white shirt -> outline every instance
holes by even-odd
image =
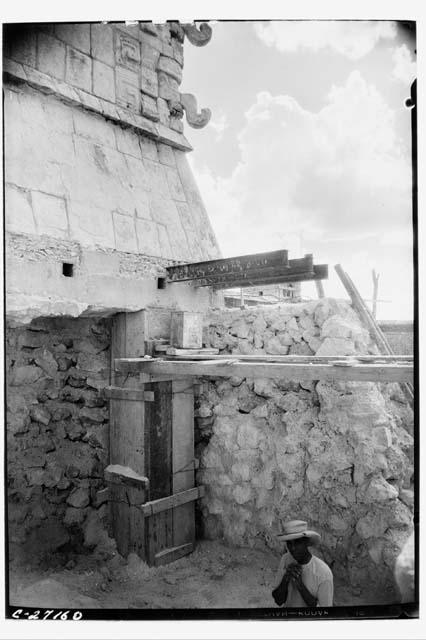
[[[317,598],[317,607],[324,607],[333,606],[333,575],[330,569],[326,563],[316,556],[312,556],[311,560],[307,564],[299,565],[302,569],[301,577],[304,584],[311,594]],[[308,607],[295,585],[290,581],[288,585],[288,592],[287,599],[282,606],[286,608],[297,607]],[[278,587],[288,566],[296,562],[288,551],[282,556],[276,577],[276,580],[274,588]]]

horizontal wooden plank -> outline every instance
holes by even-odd
[[[153,515],[162,511],[173,508],[192,501],[196,500],[204,495],[205,491],[204,485],[203,486],[195,487],[182,492],[177,493],[167,497],[145,503],[142,507],[143,512],[145,516]]]
[[[159,566],[170,563],[192,552],[194,548],[193,542],[185,544],[163,550],[154,555],[154,566]]]
[[[141,359],[124,359],[115,361],[122,372],[142,372],[154,375],[168,375],[226,377],[236,376],[246,378],[252,378],[261,377],[275,379],[310,380],[340,380],[390,382],[413,382],[413,365],[409,363],[392,363],[388,364],[366,363],[352,364],[352,366],[335,366],[333,362],[323,363],[247,362],[231,356],[231,360],[221,361],[188,361],[166,360],[145,361]]]
[[[195,355],[205,355],[203,356],[218,355],[219,353],[219,349],[215,348],[186,349],[172,347],[168,347],[166,351],[167,356],[171,355],[172,356],[184,355],[188,356]]]
[[[288,264],[288,250],[279,250],[271,252],[246,255],[200,262],[183,264],[167,268],[168,280],[172,282],[190,280],[228,274],[242,274],[249,270],[263,269]]]
[[[158,382],[166,382],[175,379],[176,375],[166,374],[160,375],[144,373],[140,373],[139,377],[139,381],[143,384]]]
[[[391,355],[340,356],[293,355],[260,355],[222,354],[207,356],[201,355],[180,355],[166,358],[166,360],[192,360],[196,361],[200,360],[219,361],[232,359],[247,362],[260,362],[305,363],[325,363],[337,361],[360,362],[381,362],[385,363],[392,362],[413,362],[413,356]]]
[[[109,386],[104,388],[104,395],[107,399],[114,400],[139,401],[145,402],[154,400],[154,393],[150,391],[144,391],[143,389],[131,388],[126,388],[113,386]]]
[[[104,471],[104,476],[106,481],[125,484],[141,488],[149,486],[149,479],[146,477],[139,474],[129,467],[117,464],[113,464],[106,467]]]
[[[259,287],[274,284],[289,284],[297,282],[303,282],[320,280],[324,280],[328,279],[328,265],[314,265],[312,270],[302,271],[291,270],[287,272],[280,270],[268,276],[264,276],[239,279],[230,279],[221,281],[209,282],[207,280],[193,282],[197,286],[211,286],[216,289],[255,287]]]

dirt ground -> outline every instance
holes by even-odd
[[[136,554],[130,554],[126,561],[116,553],[108,558],[98,554],[51,557],[48,566],[10,565],[10,601],[12,606],[77,609],[91,608],[126,609],[150,609],[247,608],[276,607],[270,594],[279,558],[270,552],[245,548],[234,548],[217,541],[199,541],[193,553],[168,565],[157,567],[148,567]],[[358,604],[341,588],[335,592],[335,605],[345,605]]]

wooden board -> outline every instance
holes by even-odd
[[[205,492],[204,486],[197,486],[157,500],[146,502],[143,506],[142,510],[145,516],[148,516],[159,513],[166,510],[176,508],[189,502],[193,502],[199,498],[204,496]]]
[[[154,560],[154,566],[160,566],[172,562],[192,552],[195,546],[191,543],[187,543],[182,545],[169,548],[163,551],[156,554]]]
[[[400,363],[383,364],[369,363],[354,364],[350,366],[337,366],[333,362],[311,364],[313,363],[247,362],[240,360],[235,356],[232,362],[226,361],[170,361],[156,360],[148,362],[135,360],[118,362],[117,366],[124,371],[138,371],[156,375],[162,375],[167,374],[185,376],[238,377],[249,378],[261,377],[275,379],[308,380],[343,380],[389,382],[413,382],[413,364]]]
[[[272,268],[278,266],[286,266],[288,263],[288,250],[279,250],[271,252],[245,255],[222,259],[179,265],[167,268],[168,276],[168,280],[172,282],[191,280],[208,277],[242,274],[248,271],[252,271]]]
[[[141,476],[145,475],[144,418],[144,400],[130,401],[116,398],[110,400],[110,464],[129,467]],[[145,559],[145,541],[143,513],[138,506],[146,502],[148,496],[144,488],[129,487],[115,483],[110,483],[110,509],[113,534],[116,540],[119,553],[125,557],[131,552],[135,552]],[[112,365],[117,357],[143,356],[145,315],[143,311],[132,314],[118,314],[114,317],[112,329],[111,355]],[[111,386],[129,389],[134,393],[140,392],[139,376],[126,376],[112,368]]]
[[[173,399],[172,403],[173,425],[172,455],[173,475],[173,493],[183,492],[188,494],[187,490],[195,492],[200,495],[198,488],[194,489],[194,463],[194,395],[192,378],[184,378],[172,382]],[[195,545],[195,503],[191,501],[173,508],[173,542],[175,546],[184,545],[190,543]]]
[[[331,363],[337,361],[345,361],[354,363],[361,362],[381,362],[385,363],[394,362],[413,362],[413,355],[375,355],[343,356],[318,356],[314,355],[310,356],[300,355],[245,355],[235,354],[205,355],[199,354],[189,355],[180,354],[173,356],[168,356],[161,359],[173,361],[177,360],[196,361],[206,361],[204,360],[219,361],[238,360],[244,362],[262,362],[267,363],[271,362],[286,363],[312,364],[321,363]]]
[[[141,402],[153,401],[154,397],[153,392],[148,391],[144,391],[142,388],[138,389],[127,388],[123,387],[109,386],[104,389],[104,393],[105,397],[109,399],[113,399],[133,401],[143,401]]]
[[[148,390],[154,391],[154,401],[146,404],[146,414],[145,447],[148,454],[146,460],[146,474],[149,478],[150,484],[149,500],[154,501],[171,495],[172,491],[172,385],[170,381],[149,384],[144,387]],[[145,533],[147,560],[150,565],[154,564],[156,554],[169,547],[173,546],[173,519],[171,510],[155,514],[146,519],[146,529]]]

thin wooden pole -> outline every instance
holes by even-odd
[[[373,288],[373,299],[372,314],[375,319],[376,319],[377,315],[377,306],[378,292],[378,288],[379,276],[381,275],[376,273],[375,269],[372,270]]]

